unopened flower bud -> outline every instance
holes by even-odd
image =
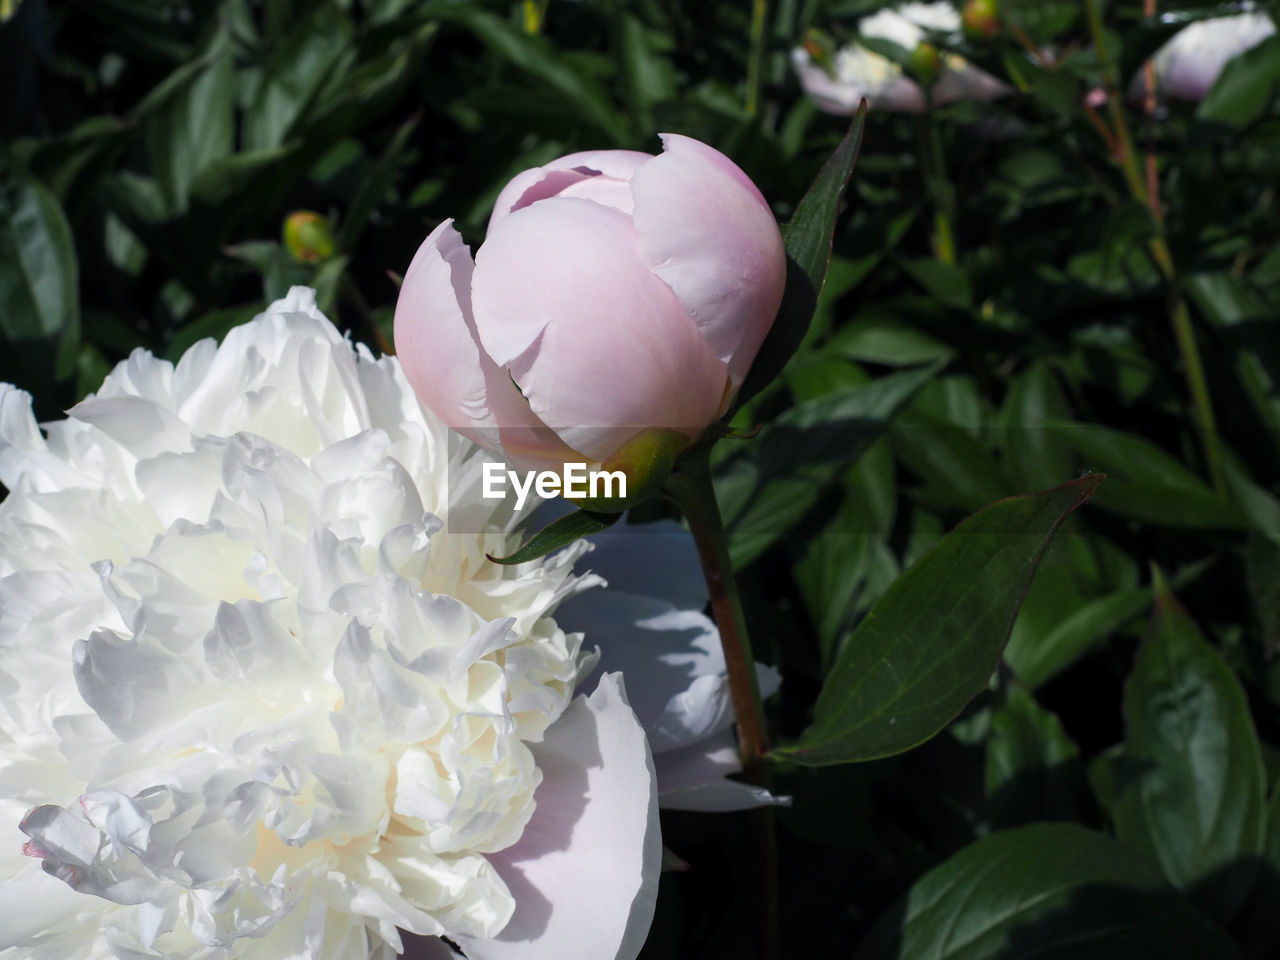
[[[806,33],[803,43],[803,48],[808,55],[812,63],[818,66],[831,77],[836,77],[835,54],[835,47],[830,37],[816,29],[810,29]]]
[[[920,82],[926,85],[932,84],[938,77],[941,71],[942,65],[941,57],[936,47],[929,43],[920,43],[912,52],[909,59],[909,66]]]
[[[395,313],[395,341],[405,375],[426,406],[465,436],[523,463],[619,465],[629,475],[627,495],[659,485],[676,454],[725,413],[777,315],[786,277],[786,258],[779,229],[767,202],[743,171],[726,156],[698,140],[670,133],[659,156],[620,150],[578,152],[519,174],[499,193],[484,242],[473,257],[450,220],[443,223],[424,241],[405,275]]]
[[[965,31],[970,37],[975,38],[983,37],[988,38],[992,37],[1000,30],[1000,24],[997,0],[968,0],[963,11],[963,22]]]
[[[333,232],[327,219],[314,211],[300,210],[292,213],[285,220],[283,231],[283,242],[292,257],[298,261],[308,263],[318,263],[331,257],[335,252],[336,244]]]

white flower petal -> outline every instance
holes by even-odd
[[[776,796],[761,787],[726,778],[741,771],[736,741],[730,732],[682,748],[654,755],[660,802],[662,808],[711,812],[726,812],[773,804],[788,805],[789,798]]]
[[[522,839],[542,776],[533,748],[566,711],[580,667],[579,642],[550,619],[560,601],[578,588],[572,565],[582,549],[508,570],[484,558],[510,549],[515,518],[473,497],[482,461],[424,413],[396,362],[351,345],[317,312],[313,292],[298,288],[218,345],[202,341],[174,366],[138,350],[65,420],[37,429],[26,394],[0,386],[0,472],[10,491],[0,509],[0,832],[28,856],[0,857],[0,944],[35,960],[157,956],[185,960],[223,956],[251,960],[389,960],[400,950],[402,933],[490,938],[504,928],[516,904],[490,857]],[[23,891],[50,888],[58,891],[18,922],[9,916]],[[625,838],[637,859],[647,846],[645,821]]]
[[[516,898],[516,913],[498,937],[484,941],[463,937],[459,942],[472,960],[537,960],[548,957],[590,957],[599,960],[631,960],[638,954],[652,919],[661,855],[652,762],[644,735],[631,712],[619,676],[607,674],[590,697],[578,697],[535,750],[544,779],[535,797],[538,808],[517,845],[491,858]],[[645,838],[642,847],[634,842],[639,834]]]

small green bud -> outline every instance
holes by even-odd
[[[626,478],[626,497],[597,497],[569,498],[578,508],[603,513],[617,513],[643,501],[658,492],[670,473],[677,457],[690,442],[687,436],[674,430],[654,427],[642,431],[626,443],[599,466],[600,472],[621,472]]]
[[[918,45],[912,52],[909,59],[911,70],[921,83],[928,85],[933,83],[937,78],[941,70],[941,57],[936,47],[926,42]]]
[[[300,210],[292,213],[285,219],[283,231],[283,241],[286,248],[296,261],[307,263],[317,263],[327,259],[335,253],[336,243],[333,232],[326,218],[312,211]]]
[[[818,30],[812,28],[807,31],[802,45],[813,63],[821,68],[832,78],[836,78],[835,56],[836,52],[835,45],[830,37]]]
[[[968,0],[963,11],[963,22],[965,31],[971,38],[991,38],[1000,30],[1000,21],[997,0]]]

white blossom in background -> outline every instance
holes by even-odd
[[[254,321],[230,332],[221,347],[203,340],[172,365],[138,350],[65,419],[37,428],[25,393],[0,385],[0,479],[11,492],[0,506],[0,959],[93,960],[116,957],[343,960],[448,954],[446,935],[476,959],[636,956],[651,920],[660,852],[651,754],[617,674],[605,674],[588,696],[573,693],[590,662],[552,616],[560,602],[589,583],[571,571],[581,549],[509,569],[484,558],[513,548],[512,523],[479,498],[479,459],[422,410],[394,358],[378,359],[342,338],[316,308],[313,291],[297,287]]]
[[[562,627],[585,633],[587,644],[599,647],[600,663],[587,681],[589,686],[600,672],[621,671],[628,680],[631,703],[652,747],[661,808],[726,812],[774,803],[790,803],[759,787],[727,778],[741,771],[737,742],[731,728],[734,716],[719,629],[703,612],[709,597],[691,534],[671,520],[635,526],[621,524],[592,538],[593,549],[579,560],[577,567],[604,577],[609,589],[585,591],[566,600],[556,614]],[[773,667],[756,664],[762,698],[768,698],[780,687],[780,676]]]
[[[1247,12],[1236,15],[1203,20],[1189,24],[1168,40],[1153,56],[1157,93],[1169,97],[1192,101],[1200,101],[1214,84],[1229,61],[1276,33],[1276,25],[1266,13]],[[1140,97],[1145,89],[1144,70],[1138,70],[1131,83],[1130,96]]]
[[[918,84],[896,62],[855,42],[837,49],[828,65],[817,62],[805,46],[792,49],[792,64],[806,94],[825,112],[841,115],[854,114],[862,97],[867,99],[870,108],[917,114],[925,110],[925,97]],[[960,14],[952,3],[944,1],[928,3],[908,3],[880,10],[858,22],[857,31],[861,37],[891,41],[909,53],[935,34],[949,41],[959,40],[962,25]],[[942,105],[966,99],[989,100],[1008,95],[1010,87],[956,54],[941,53],[940,71],[931,91],[935,105]]]

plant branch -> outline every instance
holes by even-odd
[[[765,23],[768,5],[767,0],[753,0],[750,28],[750,50],[748,64],[746,110],[747,116],[754,116],[758,113],[762,81],[765,40]]]
[[[1207,473],[1216,491],[1222,493],[1225,488],[1222,474],[1218,435],[1210,394],[1191,319],[1170,249],[1162,231],[1149,241],[1148,249],[1168,291],[1169,315],[1196,419]],[[1087,17],[1103,75],[1116,145],[1116,156],[1133,196],[1148,206],[1158,227],[1162,228],[1163,219],[1154,190],[1150,188],[1138,162],[1119,90],[1119,82],[1107,43],[1097,0],[1085,0]]]
[[[955,193],[946,169],[946,162],[933,104],[932,93],[926,89],[926,109],[919,123],[921,149],[925,171],[926,183],[934,202],[935,224],[933,243],[935,255],[942,262],[953,265],[956,261],[956,246],[953,226],[955,206]]]
[[[737,722],[739,746],[746,779],[764,786],[760,778],[766,774],[767,766],[763,761],[769,745],[751,646],[741,602],[728,551],[727,540],[712,485],[709,463],[709,446],[701,446],[682,458],[663,488],[679,505],[691,529],[708,589],[714,618],[721,635],[731,696]]]
[[[744,778],[750,783],[769,789],[773,773],[766,757],[770,746],[749,636],[728,549],[727,539],[714,492],[709,463],[710,442],[704,442],[683,456],[664,485],[665,492],[680,506],[693,534],[710,597],[713,614],[720,633],[736,721]],[[757,874],[751,887],[756,925],[755,954],[761,960],[776,959],[779,945],[777,847],[772,806],[764,806],[748,812]]]
[[[1146,187],[1149,204],[1158,224],[1163,222],[1163,212],[1159,197],[1158,168],[1154,145],[1154,117],[1156,109],[1156,77],[1154,59],[1148,59],[1143,68],[1144,93],[1143,104],[1146,147]],[[1154,21],[1157,12],[1156,0],[1144,0],[1144,15],[1148,22]]]

